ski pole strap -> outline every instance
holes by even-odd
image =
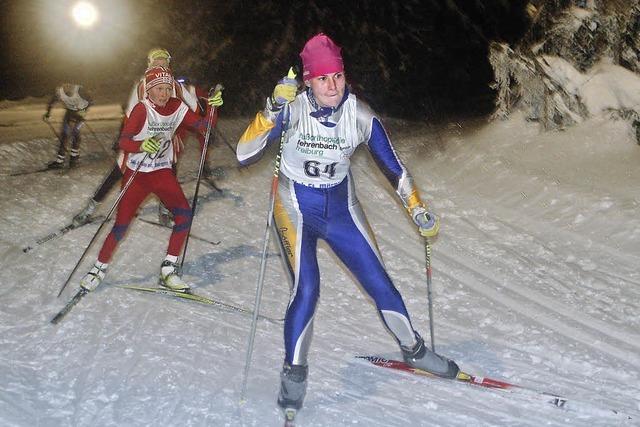
[[[220,92],[224,90],[225,89],[224,87],[221,83],[217,83],[213,89],[212,87],[209,91],[208,95],[211,96],[218,92]]]

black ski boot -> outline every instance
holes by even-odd
[[[403,354],[404,361],[413,367],[423,370],[444,378],[456,378],[459,368],[455,362],[437,354],[426,348],[424,341],[420,335],[416,333],[417,344],[412,348],[400,346]]]
[[[63,169],[64,167],[64,160],[62,161],[55,160],[47,164],[47,169]]]
[[[78,166],[79,162],[79,156],[71,156],[69,162],[69,166],[70,168],[74,168]]]
[[[84,209],[79,213],[73,217],[72,224],[73,222],[74,227],[78,227],[83,225],[91,221],[91,216],[94,212],[99,204],[99,202],[97,202],[93,199],[90,199],[88,203]]]
[[[280,374],[281,382],[281,386],[278,398],[278,405],[284,410],[291,408],[297,410],[301,408],[306,392],[308,368],[307,366],[299,365],[289,365],[286,361]]]

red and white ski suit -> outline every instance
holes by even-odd
[[[154,193],[174,215],[174,225],[166,254],[178,256],[184,243],[192,216],[190,206],[171,168],[176,154],[172,142],[173,135],[183,129],[189,129],[202,135],[206,132],[207,118],[191,111],[185,103],[176,98],[171,98],[164,107],[157,106],[147,98],[135,106],[120,135],[119,146],[127,154],[126,168],[122,182],[123,187],[138,167],[138,172],[119,203],[114,226],[107,237],[99,253],[98,260],[103,263],[109,262],[118,243],[124,236],[131,221],[139,207],[149,194]],[[160,150],[152,156],[141,151],[142,141],[156,135],[162,142]]]

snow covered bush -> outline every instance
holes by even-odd
[[[639,1],[559,0],[531,2],[528,8],[532,21],[529,31],[523,39],[512,47],[504,43],[492,42],[489,49],[489,60],[494,71],[495,78],[492,86],[497,92],[494,118],[505,118],[515,109],[525,110],[527,119],[539,121],[545,129],[558,129],[580,122],[586,118],[603,113],[611,114],[615,117],[629,119],[635,126],[640,123],[640,75],[640,6]]]

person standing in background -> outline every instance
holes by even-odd
[[[65,83],[56,88],[55,92],[48,103],[45,114],[43,116],[43,121],[48,122],[53,105],[58,102],[62,103],[65,109],[59,141],[59,145],[56,159],[46,166],[50,169],[59,169],[63,168],[65,163],[67,150],[67,140],[71,139],[71,146],[69,160],[69,167],[72,168],[78,165],[79,158],[80,136],[80,130],[84,123],[86,113],[92,102],[88,93],[83,89],[81,85],[69,83]]]

